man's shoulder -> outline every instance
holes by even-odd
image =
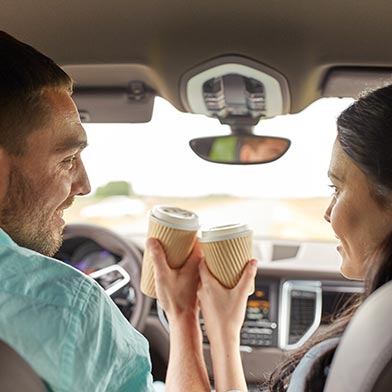
[[[0,338],[9,343],[32,364],[37,373],[55,387],[60,385],[67,390],[94,390],[95,385],[131,385],[130,390],[151,390],[151,367],[148,352],[148,344],[144,337],[133,328],[111,300],[97,283],[87,276],[62,262],[19,247],[0,246],[0,309],[2,316],[0,320]],[[141,387],[132,388],[139,382]]]
[[[12,295],[17,297],[22,296],[40,302],[63,307],[71,307],[75,310],[93,294],[101,295],[101,292],[97,284],[81,272],[72,267],[67,265],[61,261],[45,256],[31,250],[17,246],[0,246],[0,293]]]

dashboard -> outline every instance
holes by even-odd
[[[243,346],[277,346],[277,316],[276,312],[277,296],[276,285],[272,282],[256,282],[255,288],[255,292],[250,296],[248,300],[244,323],[241,331],[240,342]]]
[[[339,272],[339,261],[335,257],[334,244],[320,243],[300,243],[276,241],[259,239],[254,242],[254,252],[259,261],[259,266],[254,293],[249,296],[245,318],[241,331],[240,348],[247,381],[250,389],[255,385],[282,360],[285,352],[298,348],[316,331],[326,327],[337,314],[342,311],[352,296],[362,292],[362,283],[344,280]],[[63,245],[55,257],[93,277],[100,271],[110,271],[95,277],[98,283],[107,291],[112,289],[123,278],[121,274],[123,259],[121,252],[111,246],[87,235],[78,235],[65,238]],[[156,301],[148,299],[143,305],[144,322],[136,327],[149,339],[153,370],[154,379],[164,380],[169,356],[169,327],[163,311]],[[131,320],[137,302],[138,282],[134,279],[135,275],[130,273],[129,281],[110,293],[112,299],[127,319]],[[140,268],[144,242],[144,238],[126,238],[138,252],[133,253],[135,260],[130,261]],[[200,322],[204,341],[204,354],[209,372],[212,377],[212,367],[209,352],[209,346],[201,314]],[[111,266],[119,266],[112,271]]]

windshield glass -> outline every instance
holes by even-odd
[[[336,134],[336,118],[353,100],[329,98],[317,101],[300,113],[261,121],[255,129],[255,134],[288,137],[292,142],[291,147],[281,159],[267,164],[244,166],[218,164],[204,161],[191,151],[189,144],[190,139],[198,137],[229,134],[229,128],[220,124],[218,120],[203,116],[179,112],[164,99],[155,98],[153,119],[147,124],[84,124],[88,136],[89,146],[82,155],[91,182],[92,190],[91,196],[76,198],[73,207],[66,211],[66,222],[86,222],[100,224],[126,235],[144,234],[147,230],[147,213],[155,204],[168,204],[192,210],[197,213],[203,226],[214,226],[232,223],[247,223],[258,237],[305,240],[334,240],[334,235],[329,226],[322,218],[331,193],[327,174],[331,150]]]

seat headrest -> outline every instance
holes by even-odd
[[[325,387],[324,392],[385,392],[391,390],[392,372],[392,282],[388,282],[373,293],[366,300],[358,309],[343,335],[333,359]]]

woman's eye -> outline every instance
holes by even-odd
[[[331,185],[327,185],[334,190],[333,191],[333,192],[331,196],[337,196],[339,192],[338,188],[334,185],[332,183]]]

